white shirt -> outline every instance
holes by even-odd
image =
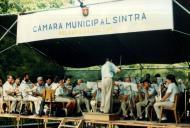
[[[32,91],[28,92],[26,91],[31,90],[31,82],[27,82],[23,80],[22,81],[20,85],[20,90],[22,94],[23,97],[26,97],[28,95],[32,95]]]
[[[64,84],[65,87],[65,88],[64,87],[60,86],[55,90],[55,96],[61,96],[59,95],[64,96],[66,97],[69,96],[69,93],[67,89],[65,89],[66,87],[67,88]]]
[[[47,89],[51,89],[52,88],[52,84],[50,85],[49,86],[46,82],[45,85],[46,90]]]
[[[111,63],[113,62],[108,61],[102,66],[101,70],[102,78],[108,77],[112,78],[115,73],[116,73],[118,68],[114,65],[116,64]]]
[[[45,88],[46,87],[42,84],[43,85],[39,85],[37,82],[36,84],[36,90],[37,94],[38,94],[42,95],[43,91]]]
[[[0,87],[0,97],[4,96],[3,95],[3,87]]]
[[[14,92],[14,88],[13,85],[12,85],[7,81],[6,81],[3,86],[3,95],[4,97],[8,96],[7,92],[5,91],[10,91]]]
[[[55,96],[59,96],[64,94],[64,92],[63,87],[59,86],[55,91]]]
[[[53,83],[50,85],[52,90],[56,90],[58,88],[59,84],[60,83]]]
[[[168,86],[166,93],[167,95],[167,93],[171,93],[169,97],[166,99],[170,102],[174,102],[175,94],[179,93],[178,87],[177,87],[175,83],[170,83]]]

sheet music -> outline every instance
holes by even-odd
[[[87,88],[94,90],[98,89],[97,88],[97,82],[95,82],[87,81]]]

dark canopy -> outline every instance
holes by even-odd
[[[150,63],[172,64],[173,63],[188,61],[190,60],[190,35],[180,33],[175,30],[181,31],[186,33],[190,33],[190,15],[181,8],[175,3],[173,3],[174,10],[174,31],[170,30],[150,31],[146,32],[142,32],[128,33],[97,36],[69,38],[49,40],[28,43],[33,47],[37,49],[61,65],[65,66],[74,67],[84,67],[103,64],[106,58],[111,58],[115,64],[119,64],[121,56],[122,58],[122,64]],[[14,15],[10,15],[8,16],[1,16],[0,24],[7,28],[18,18]],[[190,11],[188,0],[178,0],[179,4],[180,3]],[[12,31],[16,34],[16,26]]]

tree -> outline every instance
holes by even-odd
[[[2,0],[0,3],[0,14],[11,13],[16,13],[32,11],[45,10],[58,8],[62,8],[66,6],[70,6],[73,5],[74,1],[73,3],[74,0]]]

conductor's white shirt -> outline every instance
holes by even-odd
[[[108,77],[112,78],[117,71],[117,66],[116,68],[115,64],[111,63],[113,62],[108,61],[103,65],[101,70],[102,78]]]

